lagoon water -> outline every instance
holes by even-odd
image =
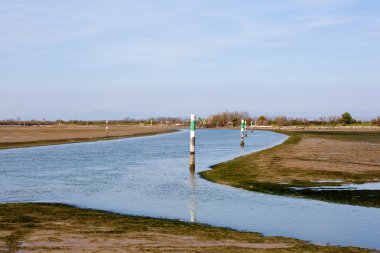
[[[380,208],[370,208],[330,203],[305,199],[275,196],[247,191],[209,182],[189,173],[189,132],[185,130],[174,133],[145,137],[40,147],[0,150],[0,202],[55,202],[71,204],[82,207],[106,210],[128,214],[177,219],[264,233],[264,235],[278,235],[308,240],[320,244],[348,245],[380,249]],[[211,165],[279,144],[285,140],[287,136],[267,131],[254,131],[246,140],[246,146],[240,149],[240,132],[236,130],[197,130],[196,151],[196,172],[207,170]]]

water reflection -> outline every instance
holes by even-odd
[[[188,203],[190,218],[190,222],[196,222],[196,212],[197,202],[198,188],[197,181],[194,170],[189,172],[191,173],[190,174],[188,184]]]
[[[190,164],[189,168],[191,173],[194,173],[195,171],[195,154],[190,154]]]

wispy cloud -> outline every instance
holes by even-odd
[[[304,16],[297,14],[279,19],[270,20],[266,16],[275,14],[281,16],[281,11],[287,11],[291,8],[302,7],[313,5],[346,5],[348,1],[332,0],[318,0],[304,1],[290,0],[280,4],[268,4],[264,13],[252,15],[246,12],[238,13],[239,8],[216,10],[209,6],[202,6],[203,2],[198,1],[183,6],[170,1],[169,5],[150,4],[132,1],[111,1],[115,6],[119,6],[123,11],[118,10],[114,11],[108,6],[104,6],[97,1],[89,7],[85,4],[60,3],[56,5],[38,4],[23,1],[2,3],[3,12],[0,14],[3,21],[0,25],[2,37],[0,41],[0,48],[19,50],[24,47],[28,50],[39,50],[43,56],[49,46],[58,46],[59,50],[66,51],[65,58],[78,58],[91,60],[91,64],[107,64],[134,63],[150,63],[175,64],[243,45],[266,43],[283,39],[298,35],[316,28],[326,27],[353,22],[349,17],[313,15]],[[212,27],[222,29],[214,31]],[[259,9],[264,4],[258,4]],[[164,9],[170,5],[171,9]],[[186,18],[194,16],[190,20]],[[267,8],[273,6],[272,10]]]
[[[98,110],[91,105],[105,106],[98,99],[107,93],[109,106],[134,106],[143,94],[160,94],[164,98],[175,99],[174,106],[188,111],[194,106],[194,102],[183,98],[184,90],[191,85],[204,90],[207,96],[216,92],[222,101],[231,101],[227,106],[237,109],[230,97],[238,95],[240,89],[249,90],[252,86],[258,97],[251,101],[251,94],[242,94],[248,106],[269,106],[267,97],[271,97],[280,103],[295,107],[314,98],[310,90],[321,95],[326,92],[326,107],[333,106],[338,99],[343,106],[346,102],[340,101],[339,90],[345,87],[352,98],[358,93],[356,87],[361,84],[371,90],[375,86],[380,78],[377,65],[380,49],[380,5],[375,1],[343,0],[249,0],[195,0],[189,1],[167,0],[163,1],[115,0],[106,1],[100,0],[42,0],[36,1],[22,0],[0,1],[0,84],[3,90],[0,94],[0,100],[10,108],[26,107],[17,103],[16,94],[24,93],[23,99],[31,104],[39,100],[39,109],[46,108],[43,91],[57,88],[49,96],[85,110]],[[202,94],[197,94],[199,105],[217,106],[219,102]],[[371,100],[376,95],[363,89],[361,96]],[[283,98],[284,87],[288,90],[287,97],[293,100],[292,104]],[[150,95],[152,102],[167,108],[161,101]],[[93,92],[85,102],[79,98],[89,92]],[[77,98],[77,102],[71,104],[62,94],[70,98]],[[129,100],[124,99],[129,94],[133,94]],[[170,93],[164,88],[170,87]]]

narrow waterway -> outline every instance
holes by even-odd
[[[59,202],[84,207],[108,210],[128,214],[170,218],[221,226],[250,231],[261,232],[265,235],[278,235],[303,239],[322,244],[348,245],[380,249],[380,209],[328,203],[319,201],[269,195],[251,192],[209,182],[189,173],[189,131],[181,131],[175,133],[146,137],[84,143],[5,150],[0,150],[0,202]],[[229,160],[233,158],[282,143],[287,136],[267,131],[255,131],[249,134],[244,148],[240,148],[239,130],[197,130],[196,148],[196,172],[207,170],[210,165]]]

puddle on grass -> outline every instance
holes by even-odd
[[[317,191],[330,190],[380,190],[380,182],[376,183],[372,183],[356,184],[346,184],[339,186],[327,186],[307,187],[288,187],[291,189],[296,190],[300,190],[309,189]],[[338,180],[332,181],[325,180],[321,181],[317,181],[320,182],[331,183],[340,182],[344,182]]]

